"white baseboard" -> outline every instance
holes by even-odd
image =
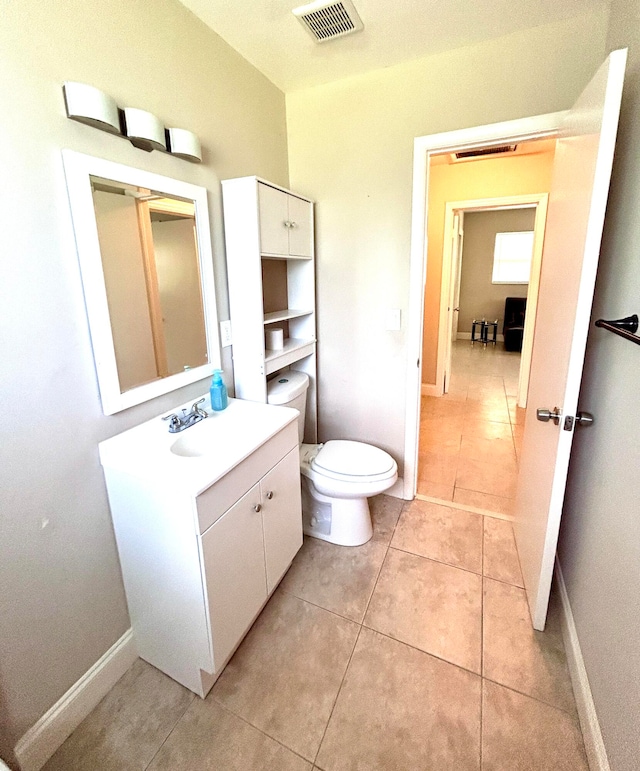
[[[572,683],[590,771],[611,771],[597,715],[581,650],[568,595],[560,564],[556,557],[556,576],[560,595],[562,610],[562,630],[568,665]]]
[[[131,628],[129,629],[24,735],[18,742],[15,748],[15,754],[22,771],[39,771],[60,746],[111,689],[138,657]]]
[[[421,396],[441,396],[440,391],[436,385],[432,384],[428,384],[422,383],[421,386]]]

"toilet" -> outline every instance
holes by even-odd
[[[333,543],[346,546],[364,545],[372,536],[373,530],[367,498],[388,490],[398,479],[397,463],[388,453],[369,444],[347,440],[330,440],[323,444],[303,444],[307,390],[310,380],[305,373],[291,370],[280,374],[267,383],[267,400],[270,404],[292,407],[301,412],[298,421],[300,449],[300,467],[302,478],[302,501],[303,527],[305,534]]]

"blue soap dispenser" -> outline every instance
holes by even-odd
[[[212,382],[210,388],[210,396],[211,406],[214,411],[223,411],[228,405],[228,399],[227,390],[222,378],[222,370],[216,369],[218,370],[214,370]]]

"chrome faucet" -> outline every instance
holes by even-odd
[[[208,417],[207,412],[198,406],[206,401],[204,397],[193,404],[189,413],[183,408],[181,417],[174,413],[164,417],[161,419],[169,421],[169,433],[177,433],[182,431],[200,421]]]

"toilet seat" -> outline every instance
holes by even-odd
[[[323,445],[315,457],[309,459],[311,470],[325,477],[347,483],[351,479],[357,483],[377,482],[386,479],[396,473],[397,466],[392,457],[384,451],[376,447],[360,442],[348,440],[331,440]]]

